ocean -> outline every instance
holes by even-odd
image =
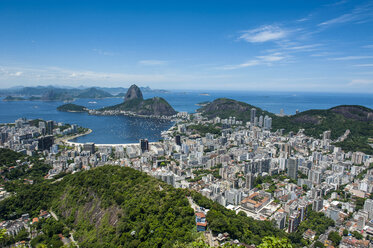
[[[34,101],[25,101],[5,102],[0,97],[0,123],[7,123],[12,122],[21,117],[32,119],[40,118],[46,120],[53,120],[66,123],[75,124],[92,129],[92,133],[88,135],[76,138],[74,141],[79,142],[93,142],[99,144],[110,144],[137,143],[139,139],[146,138],[150,141],[158,141],[161,137],[161,132],[171,127],[173,123],[156,119],[121,116],[92,116],[85,113],[74,113],[60,112],[55,109],[64,103],[56,100],[52,102]],[[185,111],[191,113],[195,112],[199,108],[196,104],[201,102],[210,101],[222,97],[230,98],[248,103],[274,113],[280,113],[281,109],[287,114],[294,114],[296,110],[303,111],[311,109],[325,109],[339,105],[362,105],[373,109],[373,94],[310,93],[294,92],[261,92],[229,91],[174,91],[167,93],[144,93],[144,98],[148,98],[158,96],[165,98],[177,111]],[[104,99],[78,99],[73,103],[83,105],[91,109],[97,109],[106,106],[114,105],[122,102],[124,98],[108,98]]]

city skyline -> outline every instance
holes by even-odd
[[[0,6],[0,21],[3,25],[4,38],[0,40],[0,89],[21,85],[28,86],[45,85],[127,87],[134,83],[152,88],[214,90],[306,91],[373,93],[373,32],[372,1],[343,1],[288,1],[284,2],[268,1],[257,3],[218,1],[159,2],[143,1],[139,2],[99,1],[65,1],[61,2],[39,1],[1,1]]]

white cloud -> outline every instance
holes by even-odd
[[[368,21],[373,17],[372,10],[372,2],[362,5],[356,7],[349,13],[344,14],[332,19],[323,22],[319,24],[318,25],[318,26],[325,27],[337,24],[340,24],[352,22],[363,23]]]
[[[24,73],[20,71],[16,71],[18,72],[15,72],[9,75],[14,76],[16,76],[17,77],[22,75]]]
[[[267,25],[255,29],[249,30],[244,31],[242,35],[239,38],[252,43],[257,43],[264,42],[273,41],[285,38],[289,33],[290,32],[283,29],[276,25]]]
[[[86,70],[76,70],[58,67],[50,67],[12,66],[0,66],[0,87],[3,88],[9,87],[12,85],[20,85],[29,86],[37,84],[38,85],[56,85],[73,86],[80,85],[91,86],[104,85],[113,87],[120,86],[129,86],[133,82],[141,84],[151,84],[152,87],[168,87],[171,85],[177,89],[176,84],[184,85],[188,83],[198,82],[197,86],[201,86],[200,83],[211,81],[218,82],[235,76],[236,75],[220,74],[216,73],[212,74],[196,73],[175,73],[171,72],[165,73],[127,73],[105,72]],[[17,77],[11,76],[22,70],[23,73]]]
[[[163,65],[167,64],[167,61],[161,60],[142,60],[138,62],[139,64],[147,66],[154,66]]]
[[[281,53],[277,52],[279,53],[274,53],[262,56],[256,56],[256,59],[249,60],[243,63],[235,65],[227,65],[220,67],[219,67],[216,69],[231,70],[243,68],[261,65],[272,65],[273,62],[278,62],[283,60],[287,58],[286,56]]]
[[[322,45],[320,44],[311,44],[309,45],[303,45],[295,46],[291,46],[287,48],[288,50],[301,51],[314,51],[318,49]]]
[[[356,65],[353,66],[362,67],[373,67],[373,64],[358,64]]]
[[[284,57],[281,53],[273,53],[273,54],[262,56],[257,56],[257,58],[258,58],[263,62],[271,62],[280,61],[284,59],[285,59],[285,55]]]
[[[109,56],[114,56],[115,54],[116,53],[100,50],[102,49],[95,49],[97,48],[94,49],[92,50],[100,55]]]
[[[373,84],[373,80],[369,79],[354,79],[347,85],[352,86],[357,86],[361,85],[359,86],[369,85]]]
[[[227,65],[220,67],[219,67],[216,69],[231,70],[238,69],[248,67],[255,66],[260,64],[260,61],[256,60],[250,60],[241,64],[233,65]]]
[[[368,45],[362,47],[364,48],[373,48],[373,44],[372,45]]]
[[[372,59],[373,57],[373,56],[344,56],[346,57],[330,58],[328,59],[331,60],[340,61],[351,60],[357,60],[368,59]]]

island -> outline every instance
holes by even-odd
[[[63,112],[87,112],[88,110],[87,108],[81,105],[71,104],[73,103],[70,103],[62,105],[58,107],[57,106],[57,110]]]
[[[22,97],[12,96],[8,96],[4,98],[3,101],[22,101],[26,100],[26,99]]]

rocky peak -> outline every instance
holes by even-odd
[[[141,91],[139,87],[137,85],[133,84],[134,85],[131,85],[126,94],[124,100],[125,102],[131,100],[135,99],[139,99],[143,100],[143,96]]]

